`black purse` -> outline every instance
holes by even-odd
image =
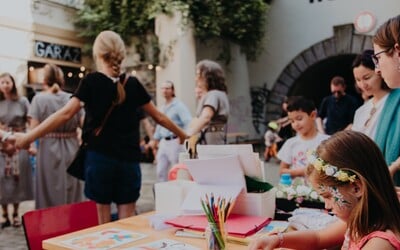
[[[77,151],[73,161],[71,163],[66,170],[68,174],[81,180],[85,180],[85,171],[84,164],[86,152],[86,147],[87,147],[86,143],[82,143]]]
[[[67,169],[67,173],[76,178],[84,181],[85,179],[85,160],[88,143],[86,142],[82,142],[73,160],[70,164]],[[114,101],[111,106],[107,112],[100,126],[94,130],[94,136],[99,136],[109,116],[116,105]],[[125,85],[129,77],[127,74],[122,85],[123,86]]]

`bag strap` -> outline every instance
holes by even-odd
[[[101,125],[93,131],[95,136],[99,136],[105,124],[111,113],[116,105],[115,101],[114,103],[113,101],[112,104],[110,108],[108,110],[105,116],[102,121]],[[128,74],[126,72],[125,76],[124,81],[121,83],[123,87],[124,87],[127,82],[127,81],[129,78]]]

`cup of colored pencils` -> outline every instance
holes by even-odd
[[[215,197],[212,193],[210,196],[206,195],[205,199],[201,199],[201,203],[207,219],[208,221],[208,225],[206,228],[205,233],[207,245],[207,250],[222,250],[226,249],[227,236],[227,232],[225,227],[225,223],[228,216],[232,207],[232,202],[220,197]]]

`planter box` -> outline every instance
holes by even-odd
[[[276,198],[276,207],[275,220],[286,220],[293,215],[292,214],[291,212],[297,208],[302,207],[312,208],[323,209],[325,208],[325,204],[322,202],[320,202],[305,200],[301,203],[300,204],[296,203],[294,199],[293,200],[289,200],[282,198]]]

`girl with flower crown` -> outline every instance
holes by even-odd
[[[308,153],[308,160],[307,175],[313,187],[324,199],[326,209],[330,210],[340,219],[326,228],[318,231],[312,230],[283,233],[263,237],[253,241],[249,249],[271,249],[282,247],[298,249],[321,249],[335,247],[342,245],[342,249],[372,249],[389,250],[400,249],[400,205],[386,163],[380,150],[374,142],[367,136],[359,132],[351,131],[342,131],[335,134],[320,144],[316,151]]]

